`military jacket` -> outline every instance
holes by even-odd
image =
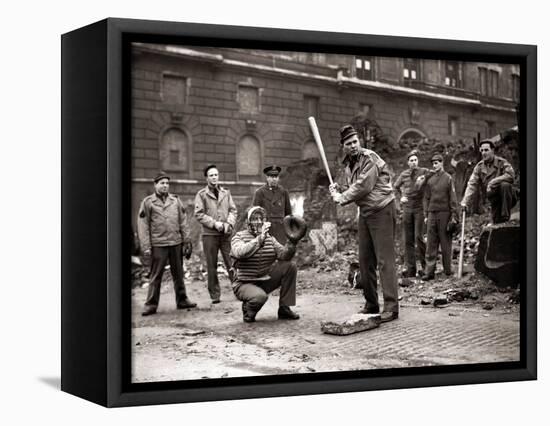
[[[362,148],[358,154],[357,159],[352,168],[349,156],[344,159],[346,185],[342,194],[342,206],[354,202],[359,206],[362,213],[367,214],[378,211],[395,199],[391,183],[391,178],[387,164],[380,156],[373,151]]]
[[[491,163],[486,163],[483,160],[477,163],[469,179],[465,193],[463,198],[463,202],[468,203],[470,199],[477,190],[481,190],[482,195],[485,196],[486,191],[490,190],[501,182],[513,183],[515,178],[515,173],[513,168],[507,160],[501,157],[495,156]]]
[[[425,176],[429,173],[429,169],[418,167],[414,169],[407,169],[402,172],[394,183],[394,189],[399,192],[409,200],[402,204],[403,209],[410,211],[423,209],[423,199],[424,185],[419,185],[416,181],[418,177]]]
[[[177,196],[172,194],[168,194],[164,202],[155,193],[146,197],[141,204],[138,215],[138,234],[142,251],[150,250],[153,247],[162,247],[178,245],[189,240],[189,231],[187,219],[187,214],[183,205]]]
[[[252,205],[263,207],[266,211],[267,217],[270,222],[282,222],[284,217],[292,213],[290,200],[288,191],[280,186],[271,189],[267,184],[258,189],[255,193]]]
[[[203,235],[217,235],[230,234],[236,222],[237,216],[237,209],[229,190],[221,187],[219,187],[218,197],[216,197],[207,185],[196,194],[195,201],[195,216],[202,225],[202,229]],[[217,221],[224,223],[226,232],[220,232],[214,227]]]

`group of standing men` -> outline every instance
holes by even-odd
[[[258,311],[266,301],[269,293],[280,287],[278,319],[298,319],[299,315],[289,308],[295,304],[296,278],[297,268],[290,260],[294,256],[299,238],[287,239],[282,220],[291,213],[290,199],[287,191],[279,185],[280,167],[275,165],[264,169],[267,183],[256,191],[253,204],[247,216],[247,229],[234,233],[237,216],[237,209],[229,190],[219,185],[219,171],[215,165],[209,165],[203,170],[207,185],[196,193],[194,205],[194,216],[202,226],[202,242],[207,268],[208,291],[213,305],[221,302],[221,293],[218,275],[218,256],[220,252],[237,298],[243,302],[243,321],[253,322]],[[142,252],[150,267],[150,282],[142,316],[155,315],[159,303],[161,282],[166,264],[170,265],[178,309],[195,308],[196,304],[187,298],[182,265],[183,257],[190,258],[192,251],[187,216],[184,206],[176,195],[169,193],[170,177],[162,172],[154,178],[154,192],[142,201],[138,216],[138,233]]]
[[[355,203],[359,209],[358,227],[360,278],[365,304],[359,313],[380,315],[381,322],[396,320],[399,315],[395,254],[396,206],[394,192],[401,192],[406,267],[404,276],[416,276],[418,263],[422,266],[422,280],[434,280],[437,255],[440,246],[444,273],[451,276],[452,234],[458,223],[459,210],[453,179],[443,168],[443,156],[437,153],[431,157],[432,169],[419,167],[418,151],[412,151],[408,156],[408,167],[392,185],[390,170],[385,161],[374,151],[361,147],[358,133],[350,124],[340,128],[340,142],[344,155],[345,182],[331,184],[329,188],[333,201],[340,205]],[[291,260],[296,251],[296,245],[302,236],[290,238],[283,225],[283,219],[291,214],[290,199],[287,191],[279,185],[280,167],[274,165],[264,169],[267,183],[256,191],[252,208],[248,211],[245,230],[234,233],[237,217],[237,209],[229,191],[219,185],[219,172],[215,165],[208,165],[204,171],[207,185],[195,195],[195,216],[202,226],[202,242],[207,265],[209,293],[213,304],[220,303],[220,287],[217,274],[217,259],[220,251],[231,280],[234,294],[242,303],[243,321],[252,322],[272,290],[280,288],[278,318],[298,320],[299,316],[289,308],[295,304],[297,267]],[[170,264],[178,310],[197,306],[188,299],[183,281],[182,256],[189,258],[192,250],[185,209],[177,196],[169,193],[169,177],[161,172],[154,180],[155,193],[143,199],[138,216],[138,230],[142,252],[151,259],[151,277],[143,315],[155,314],[158,306],[161,280],[166,264]],[[517,198],[513,187],[514,171],[509,162],[495,155],[492,140],[483,140],[480,145],[482,159],[474,168],[460,206],[467,210],[474,193],[479,192],[490,201],[494,224],[507,221]],[[383,296],[383,309],[378,305],[378,275]],[[427,244],[424,243],[424,228],[427,224]]]
[[[384,160],[372,150],[361,147],[357,131],[350,124],[340,128],[340,141],[344,155],[345,184],[341,185],[334,183],[329,188],[333,200],[342,206],[353,202],[359,207],[358,227],[360,280],[366,303],[359,312],[365,314],[375,314],[380,312],[377,290],[377,270],[379,275],[384,303],[380,321],[385,322],[397,319],[399,315],[398,291],[395,262],[395,244],[396,207],[394,192],[401,192],[400,200],[403,211],[403,228],[405,247],[405,276],[416,276],[419,262],[422,269],[421,278],[426,281],[434,279],[438,251],[441,246],[443,268],[446,275],[451,275],[452,235],[458,224],[459,209],[453,179],[443,168],[443,155],[436,153],[431,158],[432,170],[418,166],[419,158],[417,150],[408,154],[408,169],[401,173],[392,187],[389,169]],[[468,210],[473,194],[478,193],[486,196],[491,205],[493,223],[506,222],[510,217],[510,211],[517,201],[516,192],[512,185],[514,181],[514,170],[508,161],[494,154],[494,143],[490,140],[483,140],[480,144],[481,161],[476,165],[470,178],[460,206],[463,210]],[[424,228],[427,224],[427,244],[424,243]]]

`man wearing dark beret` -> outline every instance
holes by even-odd
[[[271,224],[269,232],[273,236],[283,245],[287,240],[283,225],[283,221],[284,217],[292,213],[290,200],[288,191],[279,184],[279,176],[282,168],[276,165],[265,167],[263,171],[266,178],[266,184],[256,190],[253,200],[252,205],[261,207],[265,209],[267,215],[267,219]]]
[[[507,160],[494,154],[494,144],[489,138],[480,142],[480,151],[483,159],[476,165],[470,177],[461,205],[463,208],[467,208],[475,192],[481,192],[482,196],[486,196],[490,203],[493,223],[502,223],[508,221],[510,217],[510,211],[517,201],[516,192],[512,185],[515,178],[515,173],[513,168]]]
[[[169,193],[169,176],[162,172],[154,178],[154,193],[143,200],[140,207],[138,217],[138,233],[141,249],[145,257],[150,259],[151,267],[151,274],[147,297],[142,315],[145,316],[155,314],[159,303],[161,282],[166,265],[169,261],[176,298],[177,309],[193,308],[197,305],[188,299],[183,279],[182,250],[190,254],[191,245],[185,208],[177,196]]]
[[[366,302],[360,313],[367,314],[379,313],[379,306],[377,288],[377,268],[379,273],[384,302],[384,308],[381,314],[381,322],[396,320],[399,314],[398,293],[395,260],[395,242],[396,208],[389,169],[386,163],[374,151],[361,147],[357,131],[350,124],[340,128],[340,141],[345,157],[344,161],[346,182],[343,193],[337,183],[330,185],[329,189],[334,201],[342,206],[352,202],[356,203],[360,211],[358,223],[359,258],[362,288]]]
[[[424,223],[423,200],[424,185],[420,185],[416,182],[420,176],[426,176],[429,172],[427,168],[418,167],[418,163],[419,159],[417,150],[412,150],[407,156],[408,168],[401,173],[394,184],[394,189],[397,193],[401,193],[400,201],[403,212],[403,238],[405,249],[405,259],[406,269],[404,272],[404,277],[416,277],[417,265],[419,261],[423,270],[425,266],[425,253],[426,247],[424,241]]]
[[[231,263],[229,255],[231,248],[231,235],[237,219],[237,209],[229,190],[219,185],[219,173],[217,167],[211,163],[203,170],[208,184],[195,195],[195,217],[202,226],[202,236],[203,248],[206,259],[208,279],[208,290],[213,304],[220,303],[221,290],[217,273],[218,254],[221,250],[223,260],[228,272],[231,268]]]
[[[452,275],[451,263],[452,257],[452,236],[448,231],[450,222],[458,223],[458,210],[457,199],[453,180],[450,174],[444,171],[443,164],[443,156],[440,154],[434,154],[431,159],[433,170],[433,174],[427,179],[424,194],[424,213],[427,218],[427,236],[426,265],[423,277],[425,281],[434,279],[437,258],[439,246],[441,246],[442,261],[445,274],[448,276]]]

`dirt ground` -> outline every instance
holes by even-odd
[[[258,315],[255,323],[249,324],[242,321],[241,305],[232,293],[229,281],[222,275],[222,304],[211,305],[203,277],[188,277],[186,284],[190,298],[199,304],[196,309],[176,310],[171,282],[168,277],[163,284],[160,306],[156,315],[145,317],[140,316],[147,288],[134,287],[132,295],[132,381],[143,382],[321,372],[508,361],[519,360],[519,292],[512,289],[500,289],[466,265],[466,275],[460,280],[453,277],[424,283],[417,279],[400,280],[400,316],[397,321],[381,324],[379,328],[346,336],[322,334],[320,326],[323,320],[344,320],[356,313],[363,303],[362,291],[349,287],[347,265],[340,267],[321,264],[303,269],[298,273],[296,310],[302,317],[296,321],[277,320],[278,294],[274,292]],[[433,302],[443,298],[448,302],[436,307]]]

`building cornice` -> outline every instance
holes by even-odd
[[[225,58],[223,55],[209,53],[178,46],[168,45],[158,45],[138,43],[132,45],[143,51],[164,55],[181,57],[190,60],[195,60],[221,66],[244,70],[253,70],[259,73],[273,75],[283,78],[306,80],[311,82],[326,83],[332,84],[342,89],[352,87],[388,92],[400,95],[426,99],[439,102],[464,105],[480,109],[484,108],[506,112],[515,113],[515,108],[483,102],[478,99],[473,99],[406,87],[399,85],[377,81],[364,80],[353,77],[345,77],[341,71],[337,72],[337,76],[333,77],[278,67],[247,62]]]

